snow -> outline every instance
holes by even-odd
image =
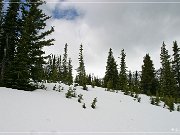
[[[83,98],[82,103],[78,103],[78,98],[73,98],[69,99],[65,98],[65,94],[70,87],[63,84],[60,85],[64,87],[63,92],[53,91],[54,83],[50,83],[45,85],[47,86],[47,90],[43,90],[39,89],[31,92],[0,87],[0,134],[11,135],[11,134],[22,135],[42,135],[40,134],[53,135],[58,134],[69,135],[78,134],[89,135],[93,134],[94,135],[104,134],[108,135],[117,134],[131,134],[135,135],[144,134],[142,135],[151,134],[155,135],[164,134],[170,135],[173,134],[180,134],[180,112],[175,111],[171,112],[167,109],[160,106],[154,106],[149,103],[149,97],[144,95],[140,95],[141,99],[141,103],[134,101],[134,98],[125,95],[121,92],[116,93],[106,91],[102,88],[94,87],[96,88],[91,88],[91,86],[88,86],[88,91],[82,90],[80,86],[77,87],[76,94],[83,94]],[[97,98],[97,105],[96,109],[91,109],[91,103],[96,96]],[[83,110],[82,105],[84,102],[87,108]],[[56,84],[57,86],[60,84]]]

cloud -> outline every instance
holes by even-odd
[[[88,73],[94,73],[102,78],[104,75],[107,57],[109,48],[112,48],[115,57],[118,64],[120,63],[119,57],[121,49],[124,48],[127,56],[126,58],[128,70],[141,70],[143,59],[146,53],[149,53],[154,63],[156,68],[160,68],[160,62],[159,58],[160,52],[160,48],[164,40],[167,45],[167,48],[171,50],[173,41],[176,40],[180,43],[180,24],[180,17],[179,15],[180,9],[178,4],[169,4],[165,3],[161,4],[143,4],[145,3],[132,4],[124,3],[126,4],[118,3],[111,4],[103,3],[59,3],[53,4],[47,3],[44,9],[48,14],[53,15],[53,12],[56,8],[66,10],[73,9],[73,12],[77,12],[78,16],[75,15],[73,19],[54,18],[47,24],[50,25],[55,26],[55,31],[52,36],[56,39],[55,45],[46,49],[47,53],[63,54],[63,49],[66,42],[69,44],[69,57],[71,57],[73,61],[74,68],[77,68],[78,64],[78,60],[79,46],[82,43],[84,46],[84,53],[85,65]]]

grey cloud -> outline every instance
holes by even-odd
[[[56,34],[60,31],[58,37],[57,35],[51,35],[58,38],[56,44],[53,48],[55,50],[59,49],[59,52],[63,52],[64,43],[68,42],[70,43],[69,50],[72,46],[74,48],[70,51],[70,55],[73,59],[76,68],[78,60],[73,58],[78,57],[78,51],[81,41],[84,46],[85,58],[85,62],[88,72],[94,72],[98,75],[102,77],[105,70],[106,61],[108,53],[110,47],[113,49],[114,55],[119,65],[119,59],[116,58],[119,57],[121,49],[124,48],[127,55],[127,65],[129,70],[140,70],[143,59],[143,57],[146,53],[150,53],[154,62],[156,68],[159,68],[160,64],[159,58],[160,48],[163,41],[170,46],[167,47],[171,49],[172,42],[176,40],[180,43],[180,15],[179,17],[180,9],[180,4],[144,4],[140,3],[136,4],[102,4],[88,4],[68,3],[64,3],[58,6],[65,8],[71,5],[84,15],[77,20],[73,22],[68,22],[60,20],[52,20],[52,24],[56,25]]]

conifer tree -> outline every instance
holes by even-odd
[[[177,44],[177,41],[174,41],[173,44],[173,57],[172,66],[176,81],[178,88],[178,93],[180,97],[180,56],[179,51],[180,51]]]
[[[58,70],[57,68],[58,72],[58,81],[62,81],[62,64],[61,55],[60,55],[57,61],[57,66]]]
[[[20,21],[21,27],[19,34],[20,34],[19,38],[19,42],[17,43],[17,47],[16,51],[15,56],[11,70],[12,71],[13,71],[8,78],[9,82],[13,82],[13,87],[20,89],[29,90],[33,90],[34,88],[29,85],[29,83],[30,79],[31,79],[36,82],[37,81],[42,81],[43,65],[45,63],[43,55],[46,52],[42,51],[43,46],[48,46],[52,45],[52,41],[55,39],[51,39],[45,40],[45,37],[52,33],[54,30],[52,26],[50,30],[45,31],[41,32],[43,31],[46,25],[46,21],[51,18],[49,16],[45,15],[40,7],[44,2],[40,0],[31,1],[27,0],[25,4],[24,2],[21,7],[22,17]],[[18,37],[17,35],[16,38]]]
[[[129,89],[132,89],[133,85],[132,78],[132,74],[130,70],[129,72],[128,79],[128,83]]]
[[[177,94],[176,91],[177,90],[176,81],[174,77],[174,74],[172,70],[170,59],[170,55],[168,53],[168,49],[167,51],[166,46],[163,41],[163,44],[161,48],[161,52],[160,57],[162,66],[161,69],[160,84],[160,93],[159,93],[162,97],[164,95],[173,96],[173,97]]]
[[[67,56],[68,58],[67,53],[67,45],[68,47],[67,42],[65,45],[63,57],[62,64],[62,70],[63,68],[62,76],[62,80],[65,84],[67,82],[66,78],[67,80],[68,69],[67,65],[68,67],[68,63]]]
[[[113,55],[112,49],[110,47],[107,61],[105,76],[104,79],[104,87],[106,88],[108,87],[110,89],[117,89],[118,87],[118,78],[119,78],[118,74],[117,65]]]
[[[119,86],[120,84],[119,88],[122,90],[126,90],[127,88],[127,80],[126,67],[127,69],[125,59],[126,55],[124,51],[124,49],[122,49],[121,52],[121,61],[120,66],[119,81]]]
[[[143,93],[147,94],[151,94],[150,93],[154,95],[156,94],[157,88],[157,80],[155,78],[155,71],[153,63],[149,55],[150,54],[146,54],[146,56],[144,58],[142,68],[141,84],[141,85],[143,92]]]
[[[86,88],[86,74],[84,62],[83,55],[83,47],[81,43],[80,47],[79,52],[80,50],[79,55],[79,59],[78,57],[79,61],[79,67],[77,68],[78,76],[78,82],[81,87],[82,85],[85,90]]]
[[[72,69],[72,64],[71,63],[72,61],[69,57],[68,68],[67,80],[67,84],[70,85],[73,83]]]
[[[12,72],[11,70],[13,59],[14,61],[15,49],[17,46],[19,33],[19,29],[18,25],[19,23],[18,18],[19,20],[19,15],[18,13],[20,5],[18,2],[20,2],[20,0],[10,0],[9,3],[10,3],[3,21],[5,21],[4,22],[1,27],[3,28],[3,32],[0,34],[2,34],[0,40],[0,61],[1,65],[0,72],[0,82],[5,84],[3,85],[6,86],[7,86],[8,83],[10,83],[11,79],[9,79],[9,73]],[[13,3],[16,2],[18,3]]]

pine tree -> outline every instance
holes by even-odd
[[[45,53],[42,51],[42,47],[52,45],[52,41],[55,39],[51,39],[45,40],[45,37],[50,34],[54,31],[53,27],[52,26],[50,30],[42,32],[44,29],[46,25],[46,19],[47,21],[50,17],[46,16],[40,8],[40,7],[43,3],[45,3],[40,0],[30,1],[29,0],[25,3],[21,5],[22,19],[20,20],[21,28],[19,34],[20,34],[19,39],[19,43],[18,41],[15,56],[15,58],[13,62],[13,65],[11,69],[12,73],[8,78],[10,81],[8,82],[13,82],[13,84],[12,85],[19,89],[30,90],[34,89],[34,86],[33,89],[29,83],[30,79],[31,79],[36,82],[42,80],[43,67],[45,57],[41,56]],[[14,79],[13,81],[11,80]]]
[[[80,86],[83,86],[83,90],[84,89],[88,88],[86,86],[86,74],[84,62],[83,55],[82,50],[83,52],[83,47],[81,43],[80,47],[79,52],[80,50],[79,55],[79,67],[77,68],[78,76],[78,82]]]
[[[133,86],[132,75],[131,71],[129,71],[128,80],[128,86],[130,91],[133,91]]]
[[[127,88],[127,80],[126,67],[127,69],[125,59],[126,55],[124,51],[124,49],[122,49],[121,52],[121,61],[120,66],[119,81],[119,86],[120,84],[119,88],[122,90],[126,90]]]
[[[11,71],[12,63],[14,59],[15,54],[15,50],[17,46],[19,33],[19,23],[18,18],[19,20],[19,15],[18,13],[20,4],[17,2],[20,2],[20,0],[10,0],[8,9],[3,21],[5,21],[4,22],[1,27],[3,28],[3,32],[0,34],[2,34],[0,40],[1,45],[0,46],[0,61],[1,65],[0,72],[0,82],[5,84],[4,85],[4,86],[8,86],[9,83],[11,83],[12,79],[9,79],[9,75]],[[16,2],[18,3],[13,3]]]
[[[51,77],[50,75],[51,81],[55,83],[58,79],[58,73],[56,63],[56,58],[54,54],[53,58],[52,65]]]
[[[168,49],[167,51],[166,46],[163,41],[163,44],[161,48],[161,52],[160,57],[162,66],[161,69],[160,84],[160,93],[159,93],[162,97],[164,95],[172,96],[174,97],[177,93],[176,94],[177,90],[176,81],[174,77],[174,74],[172,70],[170,59],[170,55],[168,53]]]
[[[149,55],[150,54],[146,54],[146,56],[144,58],[143,62],[144,64],[142,66],[142,72],[141,81],[141,85],[143,92],[143,93],[148,94],[150,94],[155,95],[157,90],[157,80],[155,78],[155,71],[153,63]]]
[[[68,47],[67,42],[65,45],[63,57],[62,64],[62,70],[63,68],[62,76],[62,80],[65,84],[67,81],[68,67],[67,68],[68,64],[67,56],[68,58],[67,53],[67,45]]]
[[[104,87],[106,88],[113,89],[117,89],[118,87],[118,78],[119,78],[118,74],[117,65],[114,58],[113,53],[111,47],[109,50],[109,53],[107,61],[106,70],[104,80]]]
[[[73,83],[72,69],[72,67],[71,62],[72,62],[70,58],[69,57],[68,68],[67,80],[67,84],[70,85]]]
[[[62,64],[61,55],[60,55],[57,62],[57,66],[58,70],[57,68],[58,72],[58,81],[62,81]]]
[[[172,66],[175,77],[177,83],[178,89],[178,93],[180,97],[180,56],[179,51],[180,51],[177,44],[177,41],[173,42],[173,53],[174,51],[173,56]]]

